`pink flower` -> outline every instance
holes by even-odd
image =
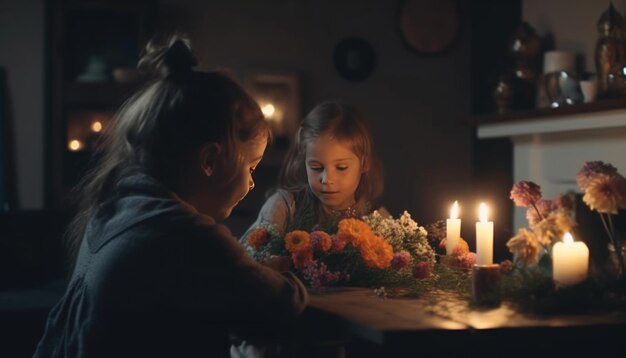
[[[325,252],[331,248],[332,244],[332,240],[330,236],[325,232],[320,230],[316,230],[311,233],[309,237],[310,239],[311,245],[314,251],[318,251]]]
[[[306,264],[303,271],[303,275],[305,279],[311,283],[312,288],[317,289],[326,286],[330,285],[337,282],[341,279],[341,272],[334,272],[330,271],[325,263],[319,263],[314,260]]]
[[[411,257],[410,253],[404,250],[402,250],[402,251],[394,253],[393,258],[391,264],[392,268],[398,271],[407,266],[411,259]]]
[[[418,279],[424,279],[430,276],[431,271],[432,267],[431,268],[431,263],[426,261],[421,261],[423,262],[418,262],[415,266],[413,270],[413,276]]]
[[[455,256],[451,256],[451,265],[454,267],[465,269],[471,269],[474,264],[475,264],[476,260],[476,254],[472,252],[468,252],[461,255]]]
[[[577,174],[576,179],[577,183],[582,190],[585,191],[590,181],[599,174],[603,174],[611,176],[617,174],[617,169],[613,166],[611,164],[605,163],[602,161],[585,161],[582,168]]]
[[[573,195],[569,194],[562,194],[557,197],[554,201],[557,209],[563,209],[569,212],[573,211],[574,210],[575,202]]]
[[[540,199],[535,205],[535,207],[531,207],[527,209],[526,217],[528,221],[531,226],[536,224],[549,215],[553,211],[557,209],[556,203],[552,200]]]
[[[503,273],[510,273],[513,269],[513,263],[512,261],[507,259],[507,260],[500,262],[500,271]]]
[[[510,197],[514,202],[516,206],[524,207],[528,207],[537,202],[541,199],[541,191],[539,185],[533,182],[529,181],[520,181],[513,186],[510,193]]]
[[[460,267],[462,267],[468,269],[472,268],[472,267],[476,262],[476,253],[472,252],[470,252],[460,257]]]
[[[331,247],[332,252],[339,252],[343,251],[348,242],[348,241],[334,234],[331,237],[332,246]]]

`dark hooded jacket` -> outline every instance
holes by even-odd
[[[292,273],[280,273],[256,263],[245,251],[225,226],[218,224],[210,217],[201,214],[148,175],[141,174],[126,178],[119,183],[119,197],[108,210],[100,210],[87,225],[72,276],[65,294],[49,314],[44,333],[34,357],[206,356],[224,356],[228,350],[227,333],[229,328],[288,322],[302,312],[308,300],[306,289]]]

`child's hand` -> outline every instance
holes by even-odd
[[[260,263],[277,271],[281,272],[290,270],[292,266],[291,262],[291,258],[286,256],[280,256],[272,255]]]

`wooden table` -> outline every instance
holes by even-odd
[[[427,299],[395,298],[379,298],[372,289],[356,288],[336,288],[313,294],[306,316],[318,318],[314,324],[317,330],[330,329],[335,332],[342,332],[346,338],[348,356],[360,357],[451,356],[496,356],[500,357],[521,356],[529,358],[536,355],[555,354],[571,354],[578,356],[584,353],[597,355],[612,351],[620,352],[607,356],[626,357],[626,312],[592,312],[583,314],[542,317],[517,312],[511,304],[505,302],[497,308],[487,309],[472,309],[467,301],[447,292],[435,292]]]

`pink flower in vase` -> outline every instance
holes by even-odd
[[[599,174],[587,182],[583,200],[592,210],[596,210],[600,213],[617,214],[619,209],[626,209],[626,180],[620,175],[616,175]]]
[[[552,200],[540,199],[536,204],[536,208],[528,208],[526,215],[528,222],[531,226],[537,224],[543,219],[547,217],[551,212],[557,209],[556,203]]]
[[[585,161],[583,166],[577,174],[576,179],[578,186],[584,191],[586,190],[589,183],[593,179],[598,175],[603,174],[607,175],[612,176],[617,174],[617,168],[610,164],[606,163],[602,161]]]
[[[541,193],[540,186],[533,182],[529,181],[520,181],[514,185],[510,193],[510,197],[514,202],[516,206],[523,207],[528,207],[532,205],[540,200],[542,195]]]

